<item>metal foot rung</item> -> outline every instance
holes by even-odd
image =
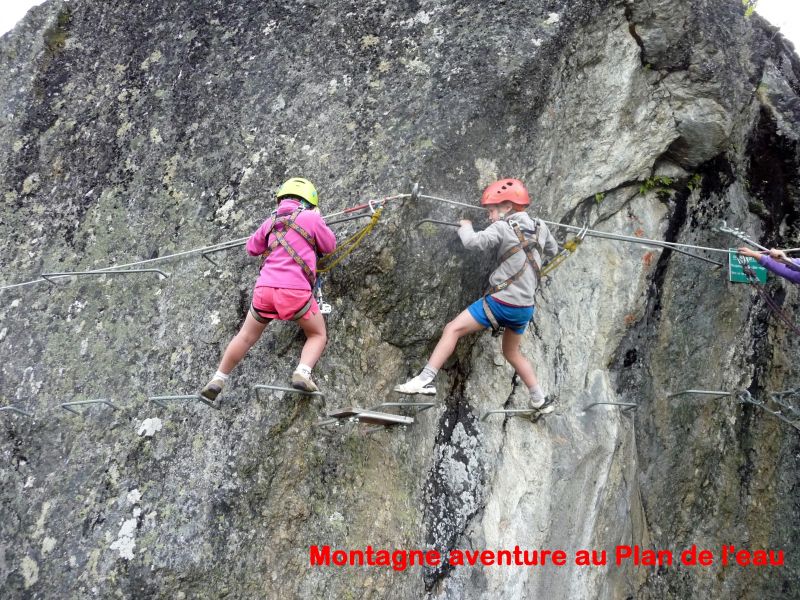
[[[322,419],[316,423],[317,426],[324,426],[334,424],[344,420],[352,420],[356,422],[383,426],[388,427],[400,425],[409,425],[414,423],[413,417],[381,412],[357,407],[350,407],[335,410],[327,413],[328,419]]]
[[[414,414],[418,414],[435,406],[436,402],[386,402],[366,409],[372,411],[378,411],[384,408],[408,408],[412,410]]]
[[[735,395],[731,392],[725,391],[701,390],[691,389],[687,389],[675,393],[667,394],[667,398],[671,398],[680,396],[685,395],[707,395],[716,396],[711,400],[729,396]]]
[[[235,241],[237,242],[226,243],[228,244],[222,244],[217,247],[211,247],[203,252],[202,251],[201,256],[215,266],[215,267],[220,268],[220,265],[212,259],[210,258],[209,254],[220,252],[238,247],[243,245],[247,242]]]
[[[220,405],[211,401],[199,394],[195,394],[191,395],[179,395],[157,396],[148,397],[148,400],[163,408],[169,408],[165,402],[170,401],[188,401],[192,400],[201,402],[216,410],[220,410]]]
[[[29,413],[14,406],[3,406],[5,407],[0,407],[0,412],[7,411],[15,412],[16,413],[29,417],[33,417],[33,415]]]
[[[618,406],[622,407],[623,412],[624,411],[638,408],[638,404],[632,403],[599,401],[588,404],[584,407],[584,411],[595,406],[600,405],[605,405]]]
[[[324,393],[319,391],[313,392],[309,392],[291,387],[279,386],[273,385],[259,384],[253,386],[252,389],[255,393],[258,400],[261,400],[261,390],[270,390],[316,397],[323,398],[324,400]]]
[[[485,421],[487,417],[493,414],[502,414],[510,416],[521,416],[534,414],[541,412],[537,409],[530,408],[532,409],[501,409],[486,411],[481,417],[480,421]]]
[[[73,406],[77,406],[95,404],[104,404],[108,406],[113,410],[117,410],[117,407],[107,399],[96,399],[92,400],[77,401],[64,403],[60,405],[63,409],[80,416],[83,416],[83,414],[71,408]]]

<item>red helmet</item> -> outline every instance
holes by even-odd
[[[484,191],[481,200],[481,205],[486,206],[499,204],[507,201],[513,203],[516,211],[521,211],[530,204],[530,200],[529,195],[523,183],[517,179],[503,179],[490,184]]]

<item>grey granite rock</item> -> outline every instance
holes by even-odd
[[[223,348],[242,323],[259,266],[238,247],[214,255],[216,267],[196,253],[150,264],[169,273],[41,281],[40,273],[83,270],[161,257],[247,236],[270,214],[273,190],[288,176],[303,175],[316,182],[324,214],[422,185],[424,194],[477,204],[482,187],[499,176],[519,176],[530,188],[537,217],[607,232],[722,249],[739,243],[714,229],[724,219],[769,246],[800,247],[800,63],[791,46],[758,16],[747,18],[734,0],[546,0],[464,1],[117,2],[49,0],[0,40],[0,265],[0,291],[0,399],[35,415],[0,413],[0,598],[780,598],[799,595],[798,431],[756,407],[727,399],[667,398],[681,389],[749,390],[755,399],[800,385],[799,342],[748,286],[728,283],[725,270],[670,250],[591,237],[541,286],[535,320],[521,345],[558,409],[538,422],[484,412],[526,407],[526,394],[488,333],[464,339],[437,378],[436,407],[417,415],[413,427],[370,433],[352,424],[327,432],[313,425],[326,410],[400,400],[392,386],[421,367],[446,323],[481,293],[493,260],[462,249],[453,229],[414,225],[423,218],[486,221],[478,211],[424,199],[389,202],[372,235],[325,279],[330,344],[314,373],[325,400],[251,392],[254,384],[287,383],[303,340],[294,323],[273,323],[232,377],[219,410],[191,402],[159,408],[147,396],[195,393],[212,375]],[[310,567],[309,547],[327,544],[336,549],[564,549],[571,559],[564,567]],[[678,552],[691,546],[784,549],[782,568],[613,565],[613,549],[621,544]],[[797,287],[771,277],[766,289],[797,322],[800,300]],[[608,566],[581,567],[571,558],[579,548],[608,551]],[[60,403],[102,398],[115,404],[85,407],[83,417],[61,410]],[[364,222],[335,225],[342,240]],[[696,250],[705,257],[725,262],[725,254]],[[596,402],[636,403],[629,411]]]

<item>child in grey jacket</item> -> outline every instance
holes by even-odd
[[[461,220],[458,234],[465,247],[481,250],[495,250],[498,265],[489,278],[490,288],[484,297],[477,300],[445,326],[443,333],[427,363],[419,375],[393,389],[398,392],[408,394],[436,394],[433,378],[455,349],[456,343],[462,336],[491,327],[495,330],[504,327],[502,350],[505,358],[515,369],[529,389],[532,407],[544,414],[553,411],[552,400],[545,397],[532,365],[519,351],[522,336],[534,313],[534,296],[544,255],[553,256],[559,252],[558,244],[544,223],[538,219],[532,219],[524,210],[530,203],[529,195],[522,182],[516,179],[502,179],[488,186],[482,195],[481,205],[487,208],[492,224],[484,231],[474,232],[470,220]]]

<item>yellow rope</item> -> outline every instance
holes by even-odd
[[[369,223],[349,238],[342,243],[331,253],[326,255],[319,260],[317,271],[319,273],[325,273],[329,271],[338,264],[352,252],[363,240],[370,232],[377,222],[384,208],[380,206],[373,214]]]

